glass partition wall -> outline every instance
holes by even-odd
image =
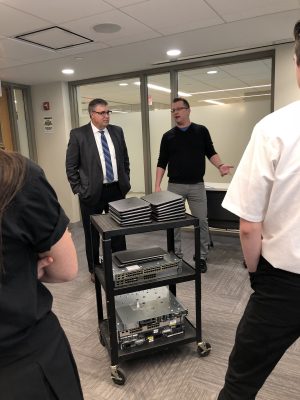
[[[258,60],[231,64],[219,65],[182,71],[178,72],[178,89],[188,93],[187,98],[191,106],[191,121],[205,125],[209,130],[216,150],[224,162],[237,166],[248,142],[254,126],[261,118],[271,112],[272,108],[271,96],[272,60],[269,58]],[[205,182],[230,182],[232,175],[221,178],[217,169],[208,162],[205,177]]]
[[[91,100],[95,98],[103,98],[109,103],[109,107],[112,112],[110,119],[110,124],[121,126],[124,132],[126,142],[129,154],[130,164],[131,191],[137,196],[145,194],[145,186],[143,156],[143,144],[141,114],[140,91],[140,82],[139,78],[124,79],[78,86],[77,91],[79,122],[80,126],[90,121],[88,110],[88,105]]]
[[[148,78],[148,104],[149,118],[150,140],[151,166],[151,175],[152,187],[154,191],[154,188],[157,162],[159,153],[161,138],[164,132],[168,131],[171,127],[170,100],[171,96],[170,81],[170,76],[167,72],[166,74],[157,75],[153,75]],[[161,186],[162,190],[166,190],[167,186],[167,179],[164,179]]]
[[[158,71],[145,71],[138,73],[125,75],[112,79],[105,77],[105,81],[88,81],[70,83],[71,96],[77,101],[77,115],[73,115],[73,120],[81,125],[89,121],[87,106],[90,100],[97,97],[106,98],[112,111],[111,123],[121,126],[124,131],[130,159],[132,188],[130,196],[139,196],[154,190],[155,175],[161,137],[173,124],[170,111],[171,99],[177,96],[184,97],[189,101],[191,108],[191,121],[208,127],[216,149],[223,161],[237,166],[250,137],[254,124],[273,110],[273,52],[259,54],[223,59],[163,68]],[[221,178],[216,169],[207,162],[205,182],[230,182],[231,176]],[[167,188],[167,173],[162,183],[162,190]]]

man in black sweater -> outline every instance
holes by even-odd
[[[183,98],[175,98],[172,103],[171,111],[175,120],[176,126],[164,134],[161,141],[160,150],[157,166],[155,188],[156,193],[161,190],[161,182],[167,166],[169,179],[168,190],[182,196],[187,200],[192,214],[200,219],[201,271],[205,273],[207,269],[206,260],[208,251],[209,239],[207,219],[207,204],[205,188],[203,179],[205,172],[205,156],[219,171],[221,176],[229,174],[230,170],[233,166],[223,163],[215,150],[208,130],[205,126],[191,123],[190,118],[190,106],[187,100]],[[175,231],[175,252],[181,255],[181,248],[180,229]]]

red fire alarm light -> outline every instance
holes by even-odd
[[[50,104],[47,100],[46,102],[43,102],[42,107],[43,105],[43,110],[46,111],[50,110]]]

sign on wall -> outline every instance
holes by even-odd
[[[44,129],[44,133],[53,133],[53,117],[44,117],[43,123]]]

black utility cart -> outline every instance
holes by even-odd
[[[200,235],[199,220],[186,213],[186,218],[164,222],[153,222],[149,224],[121,227],[107,214],[91,215],[91,229],[96,229],[102,238],[103,262],[95,267],[95,283],[99,330],[99,339],[101,344],[106,347],[111,359],[111,377],[114,383],[122,386],[125,382],[125,375],[119,367],[119,361],[126,360],[139,356],[150,354],[157,350],[192,342],[196,342],[199,356],[203,357],[208,355],[212,349],[209,343],[202,341],[201,316],[201,282],[200,259]],[[195,327],[186,316],[184,321],[185,331],[183,335],[166,338],[124,350],[119,347],[117,333],[115,303],[115,296],[168,285],[171,292],[176,296],[176,285],[187,281],[194,281],[195,287],[195,312],[196,322]],[[194,226],[195,254],[195,268],[183,260],[182,269],[178,274],[157,279],[153,279],[121,287],[115,287],[113,278],[112,265],[111,238],[116,236],[143,233],[154,231],[165,230],[167,235],[167,252],[174,252],[174,228]],[[107,319],[103,317],[102,288],[105,292],[106,298],[106,309]]]

